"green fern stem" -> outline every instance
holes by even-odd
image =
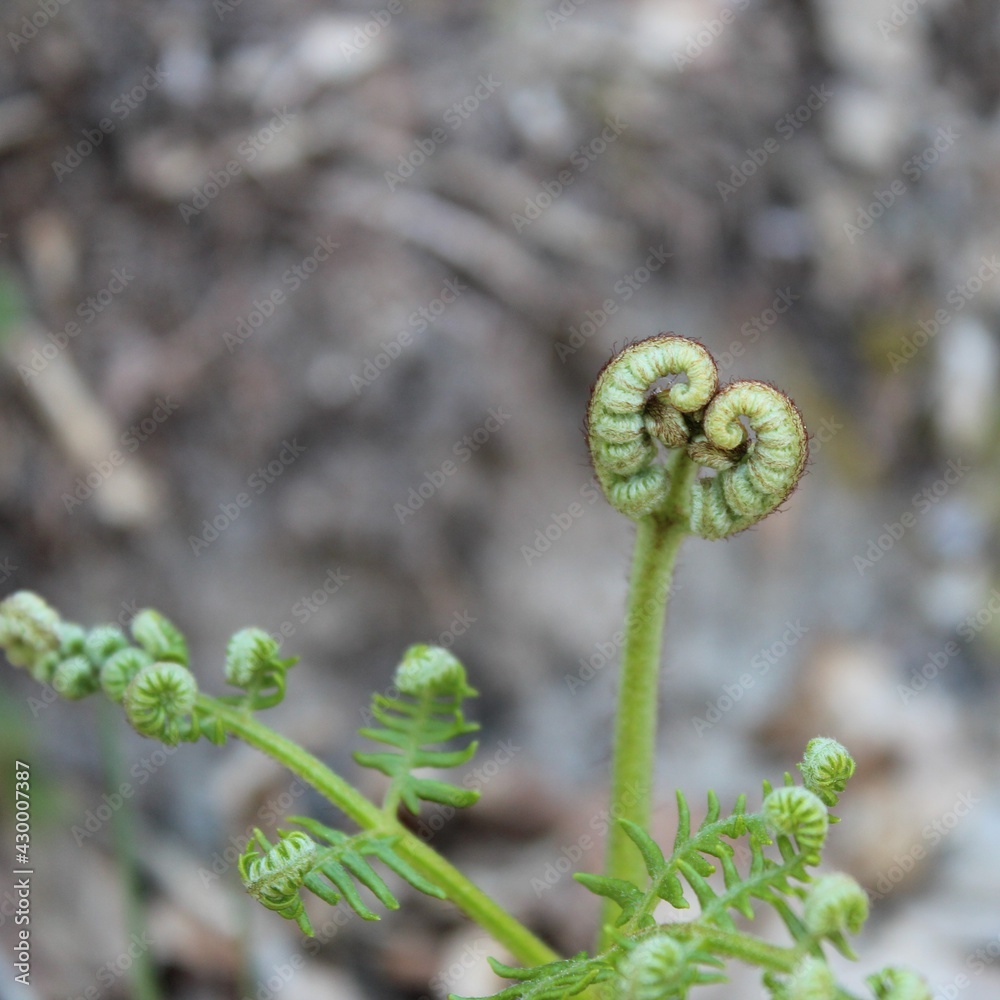
[[[687,534],[691,489],[698,467],[685,454],[677,454],[673,467],[671,492],[663,515],[652,514],[638,521],[633,556],[616,715],[610,808],[613,817],[627,819],[648,830],[651,816],[662,637],[676,558],[681,543]],[[641,885],[646,876],[641,856],[619,823],[612,824],[609,834],[605,874]],[[617,917],[618,905],[609,900],[605,905],[599,947],[603,951],[613,942],[608,930]]]
[[[209,696],[198,694],[198,705],[219,721],[226,731],[276,760],[313,787],[362,828],[379,830],[399,837],[394,848],[423,875],[439,886],[454,904],[525,965],[537,965],[557,960],[559,956],[435,851],[369,800],[314,756],[257,720],[246,710],[226,704]]]
[[[759,968],[781,973],[791,973],[802,960],[803,951],[801,947],[778,946],[751,936],[745,933],[730,931],[699,922],[674,924],[671,928],[671,936],[681,940],[693,939],[706,950],[713,954],[737,959]]]

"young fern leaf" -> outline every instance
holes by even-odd
[[[690,810],[683,794],[678,791],[678,826],[672,853],[668,859],[652,838],[636,824],[622,818],[619,822],[642,856],[650,881],[645,890],[622,880],[580,873],[574,877],[591,891],[614,900],[623,908],[615,926],[629,925],[632,931],[644,930],[654,925],[652,912],[659,900],[669,902],[676,910],[690,907],[681,878],[687,881],[703,908],[711,907],[715,923],[729,930],[735,926],[726,911],[727,906],[749,917],[754,913],[745,895],[738,890],[745,884],[732,860],[733,846],[720,838],[736,839],[749,831],[752,850],[762,851],[763,846],[771,842],[760,817],[745,814],[745,796],[739,797],[730,816],[720,819],[720,805],[714,793],[709,792],[707,816],[696,832],[691,833]],[[706,880],[718,867],[722,867],[727,893],[720,897]]]
[[[459,808],[473,804],[479,797],[479,791],[459,787],[440,780],[415,776],[411,772],[418,767],[449,768],[459,766],[472,758],[478,746],[475,740],[459,751],[430,748],[478,730],[478,724],[465,721],[461,702],[477,693],[467,685],[464,668],[456,658],[440,647],[416,645],[409,648],[395,674],[396,697],[380,694],[373,695],[371,714],[382,726],[358,730],[361,735],[392,747],[390,751],[354,753],[354,759],[361,765],[379,770],[392,779],[382,808],[393,815],[401,802],[412,814],[419,814],[421,799]]]
[[[507,966],[492,958],[487,959],[495,973],[503,978],[516,980],[515,984],[482,1000],[560,1000],[578,995],[590,986],[610,980],[614,973],[613,964],[603,957],[592,958],[582,952],[572,958],[557,961],[528,969]],[[475,1000],[453,994],[449,994],[449,1000]]]
[[[239,870],[247,892],[268,908],[295,922],[307,936],[313,936],[313,929],[299,893],[303,887],[333,906],[342,900],[363,919],[371,921],[381,919],[365,903],[358,889],[359,885],[367,888],[386,909],[399,909],[399,903],[385,882],[367,859],[377,859],[420,892],[438,898],[445,898],[444,892],[418,872],[393,849],[398,836],[367,831],[351,835],[335,830],[307,817],[289,817],[301,830],[279,830],[279,841],[272,845],[260,830],[256,830],[239,861]]]
[[[283,659],[278,656],[279,648],[277,641],[262,629],[252,627],[239,630],[231,638],[227,646],[225,669],[226,682],[246,691],[245,702],[253,709],[269,708],[281,702],[285,694],[287,670],[300,660],[297,656]]]

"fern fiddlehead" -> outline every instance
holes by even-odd
[[[400,696],[374,695],[371,710],[372,717],[382,725],[378,728],[362,728],[359,735],[390,746],[392,750],[379,752],[356,752],[353,757],[360,765],[377,769],[392,779],[383,806],[387,814],[394,815],[400,802],[414,815],[419,813],[421,799],[459,808],[469,806],[478,800],[478,791],[430,778],[415,776],[412,770],[424,767],[447,768],[459,766],[472,758],[478,745],[474,740],[461,750],[444,750],[431,748],[478,730],[478,724],[465,721],[462,709],[462,700],[477,694],[467,683],[464,666],[444,648],[417,644],[407,650],[395,674],[395,686]]]
[[[625,347],[602,368],[593,388],[587,414],[587,440],[598,481],[611,505],[638,523],[616,716],[611,799],[611,811],[643,827],[649,825],[662,632],[674,563],[681,541],[689,534],[717,540],[747,529],[780,506],[794,489],[806,466],[809,441],[799,412],[785,394],[762,382],[739,380],[719,388],[716,363],[704,345],[672,334],[661,334]],[[608,871],[615,877],[635,879],[641,872],[623,827],[614,826],[608,842]],[[660,389],[656,384],[671,375],[687,379]],[[614,914],[610,903],[604,921],[611,924]],[[715,473],[699,478],[702,469]]]
[[[606,365],[595,383],[588,412],[587,437],[596,474],[610,504],[634,520],[653,515],[683,520],[688,532],[715,540],[745,529],[779,507],[798,483],[808,458],[808,439],[800,414],[789,398],[763,381],[737,380],[719,389],[716,364],[710,353],[697,342],[670,334],[662,334],[628,346]],[[671,485],[682,475],[683,455],[693,464],[717,471],[715,476],[688,483],[688,496],[678,495],[671,510]],[[670,375],[685,375],[688,381],[654,392],[655,383]],[[658,461],[658,444],[678,451],[667,463]],[[746,418],[753,440],[739,418]]]
[[[839,797],[855,770],[855,762],[844,746],[837,741],[827,737],[817,737],[810,740],[798,768],[802,775],[805,787],[816,794],[828,807],[836,806]]]

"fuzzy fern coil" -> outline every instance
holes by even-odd
[[[761,381],[737,380],[719,389],[717,367],[710,353],[697,342],[670,334],[662,334],[626,347],[603,368],[593,389],[587,419],[588,442],[596,474],[609,503],[635,521],[653,515],[683,522],[690,532],[709,539],[722,538],[749,527],[780,506],[796,486],[808,458],[808,437],[798,409],[783,392]],[[715,475],[695,479],[676,496],[673,484],[681,482],[684,462],[715,471]],[[655,392],[656,382],[673,375],[688,379]],[[674,451],[661,462],[660,446]]]

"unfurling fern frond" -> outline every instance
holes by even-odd
[[[438,898],[444,898],[444,892],[425,878],[394,850],[397,836],[366,832],[348,835],[306,817],[290,817],[301,830],[279,830],[279,839],[274,845],[257,829],[239,860],[239,870],[247,892],[264,905],[287,919],[295,920],[304,934],[312,936],[313,930],[299,893],[303,887],[333,906],[342,899],[364,920],[378,920],[379,916],[366,905],[358,890],[358,885],[364,886],[388,909],[399,909],[399,902],[366,858],[377,859],[420,892]]]
[[[362,728],[360,735],[392,747],[390,751],[354,753],[355,760],[361,765],[377,769],[392,779],[385,798],[384,809],[392,815],[401,802],[412,814],[418,814],[421,800],[459,807],[471,805],[480,797],[478,791],[459,787],[436,779],[414,776],[414,768],[447,768],[459,766],[471,759],[477,747],[475,740],[461,750],[430,749],[477,730],[478,724],[465,721],[462,710],[463,700],[477,693],[468,686],[463,665],[444,648],[416,644],[409,648],[396,672],[395,681],[398,696],[374,695],[370,714],[381,724],[379,728]]]
[[[261,628],[243,628],[234,634],[227,645],[225,669],[225,675],[227,683],[245,690],[247,703],[254,709],[273,707],[284,698],[287,670],[297,662],[300,657],[282,658],[278,657],[279,647],[277,641]]]

